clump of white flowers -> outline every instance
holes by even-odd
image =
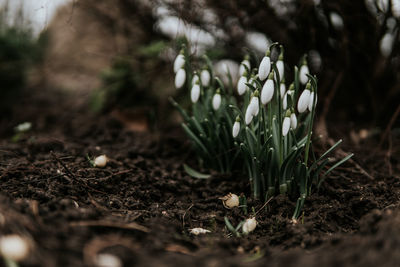
[[[352,153],[329,168],[325,168],[328,163],[327,155],[338,145],[340,141],[320,157],[313,157],[314,161],[310,162],[309,156],[312,149],[312,130],[317,101],[317,78],[311,75],[307,63],[306,57],[302,57],[301,66],[291,69],[285,66],[283,46],[273,43],[260,60],[246,55],[240,64],[238,77],[232,77],[228,69],[225,77],[214,77],[212,61],[206,56],[199,60],[189,55],[186,48],[182,49],[174,62],[175,86],[182,89],[185,85],[193,106],[188,112],[172,99],[173,105],[179,110],[184,120],[183,129],[191,140],[198,155],[200,168],[213,169],[222,172],[229,172],[234,169],[245,172],[250,181],[253,197],[265,200],[277,194],[289,194],[298,198],[293,217],[297,218],[300,214],[305,198],[312,193],[312,189],[319,186],[327,174],[351,157]],[[254,230],[256,223],[255,218],[250,218],[241,225],[243,234]],[[230,208],[239,205],[239,198],[231,193],[224,202],[224,206]],[[195,177],[210,177],[196,172]],[[194,66],[200,66],[201,70],[196,70]],[[228,77],[229,85],[224,84]],[[286,82],[290,86],[286,89]]]

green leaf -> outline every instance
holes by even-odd
[[[211,177],[211,175],[209,174],[204,174],[197,171],[185,164],[183,164],[184,169],[186,173],[192,177],[200,179],[207,179]]]

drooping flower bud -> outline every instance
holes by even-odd
[[[104,167],[107,165],[108,159],[106,155],[101,155],[97,157],[94,160],[94,166],[97,167],[103,168]]]
[[[219,89],[215,92],[217,93],[213,96],[212,103],[212,105],[214,110],[218,110],[220,108],[221,102],[222,98],[221,100],[220,90]]]
[[[263,81],[267,78],[269,73],[271,69],[271,62],[269,54],[271,54],[270,53],[269,49],[266,54],[266,56],[264,56],[259,66],[258,75],[259,79],[262,81]]]
[[[194,84],[191,90],[191,99],[192,103],[197,103],[198,99],[199,101],[200,93],[200,86],[198,82]]]
[[[290,126],[292,130],[295,130],[297,127],[297,118],[294,112],[292,112],[290,116]]]
[[[257,89],[253,94],[251,98],[250,102],[246,110],[245,117],[245,121],[246,125],[250,124],[254,116],[257,116],[259,111],[259,101],[258,96],[259,94]]]
[[[200,78],[199,77],[197,73],[198,72],[195,72],[192,78],[192,86],[197,83],[198,83]]]
[[[285,79],[284,78],[280,84],[280,96],[283,100],[283,97],[286,91]]]
[[[183,54],[183,51],[181,51],[181,52],[176,58],[174,62],[174,73],[177,73],[179,69],[180,69],[184,66],[185,62],[185,58]]]
[[[186,79],[186,71],[182,68],[178,70],[175,77],[175,87],[178,89],[182,88],[185,83]]]
[[[289,110],[287,110],[285,117],[283,121],[282,128],[282,135],[285,136],[288,134],[291,124],[291,115]]]
[[[247,234],[251,232],[255,229],[257,225],[257,221],[256,221],[255,217],[247,219],[246,220],[242,227],[242,232],[245,234]]]
[[[203,69],[205,70],[202,70],[201,75],[201,81],[203,86],[208,87],[210,84],[211,77],[210,73],[207,69]]]
[[[270,102],[274,94],[274,83],[273,78],[274,72],[272,71],[269,76],[262,89],[261,94],[261,101],[263,105],[264,105]]]
[[[225,208],[230,209],[234,208],[239,206],[239,197],[235,194],[230,193],[223,197],[219,199],[223,200],[222,201]]]
[[[303,85],[307,83],[309,79],[310,78],[306,75],[309,74],[309,69],[307,65],[305,64],[301,66],[300,71],[299,78],[302,85],[303,83]]]
[[[237,90],[239,95],[243,95],[246,91],[247,87],[246,82],[247,84],[247,80],[248,81],[246,76],[241,76],[238,82],[237,86]]]
[[[287,105],[288,98],[293,96],[294,94],[294,85],[293,83],[289,86],[289,90],[284,94],[282,103],[282,107],[285,111],[288,107],[288,103]]]
[[[246,65],[249,70],[250,70],[251,66],[250,63],[249,58],[247,55],[244,60],[241,63],[239,69],[239,73],[240,77],[241,75],[242,77],[246,70]]]
[[[299,98],[297,108],[299,113],[302,113],[306,111],[308,107],[309,103],[310,95],[310,87],[311,87],[310,83],[308,83],[305,90],[302,93]]]
[[[308,109],[311,113],[313,106],[314,98],[315,96],[315,103],[314,107],[316,106],[318,98],[317,97],[317,96],[313,90],[310,94],[308,108]]]
[[[240,131],[240,118],[238,115],[232,129],[232,134],[233,138],[236,138],[238,135]]]

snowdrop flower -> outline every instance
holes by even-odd
[[[280,84],[280,96],[282,99],[286,91],[285,79],[282,79],[282,82]]]
[[[285,136],[287,135],[291,126],[291,115],[289,110],[288,110],[285,117],[283,121],[282,128],[282,135]]]
[[[177,73],[179,69],[181,69],[185,64],[185,58],[183,54],[183,51],[181,51],[179,55],[176,58],[174,62],[174,73]]]
[[[272,71],[269,76],[262,89],[261,94],[261,101],[263,105],[264,105],[270,102],[273,96],[274,92],[274,82],[273,80],[274,72]]]
[[[278,60],[276,64],[277,69],[278,69],[280,81],[282,81],[284,76],[284,70],[283,53],[283,49],[281,46],[281,52],[279,56]],[[275,79],[277,78],[275,74]]]
[[[246,220],[242,227],[242,230],[244,234],[247,234],[251,232],[256,228],[257,222],[255,218],[255,217],[247,219]]]
[[[191,90],[191,99],[192,103],[197,103],[198,99],[199,101],[200,93],[200,86],[198,82],[196,82],[193,86]]]
[[[299,113],[302,113],[306,111],[308,107],[309,103],[310,96],[311,92],[310,93],[311,84],[309,83],[307,83],[306,89],[303,91],[299,98],[297,108]]]
[[[292,112],[290,116],[290,127],[293,131],[294,130],[297,128],[297,118],[294,112]]]
[[[205,70],[202,70],[201,75],[201,81],[203,86],[208,87],[210,84],[211,77],[210,73],[207,69],[203,69]]]
[[[185,83],[186,79],[186,71],[182,68],[178,70],[175,77],[175,87],[178,89],[182,88]]]
[[[288,98],[294,95],[294,85],[293,83],[289,86],[289,90],[284,94],[282,104],[283,104],[282,106],[285,111],[288,107],[288,103],[287,105]]]
[[[246,125],[250,124],[254,116],[257,116],[259,111],[259,101],[258,94],[259,96],[258,90],[256,90],[251,98],[250,103],[247,108],[246,110],[245,117],[245,121]]]
[[[238,207],[239,205],[239,197],[235,194],[230,193],[225,196],[219,199],[222,200],[224,207],[228,209],[233,209],[231,208]]]
[[[237,90],[239,95],[243,95],[246,91],[247,87],[246,83],[248,82],[246,75],[245,76],[241,76],[238,82],[237,86]]]
[[[308,73],[309,75],[309,69],[306,63],[303,63],[303,64],[300,69],[300,73],[299,76],[301,84],[303,84],[303,85],[307,83],[309,79],[307,75]]]
[[[216,92],[216,93],[213,97],[212,101],[212,105],[214,110],[218,110],[221,104],[221,98],[220,91],[219,88]]]
[[[259,66],[258,75],[258,76],[261,81],[263,81],[267,78],[269,73],[271,69],[270,51],[269,50],[266,52],[266,56],[264,56]]]
[[[28,255],[30,250],[28,242],[23,238],[18,235],[14,234],[12,235],[7,235],[0,238],[0,255],[5,258],[12,261],[17,262],[24,260]]]
[[[313,106],[314,98],[315,96],[315,103],[314,107],[316,106],[317,102],[317,96],[313,90],[310,94],[308,108],[308,109],[311,113]]]
[[[238,135],[240,131],[240,118],[238,115],[232,129],[232,134],[233,138],[236,138]]]
[[[195,72],[192,78],[192,86],[197,83],[198,83],[200,79],[197,73]]]
[[[246,70],[247,72],[245,65],[250,71],[251,66],[250,63],[249,58],[247,55],[243,61],[242,61],[240,66],[239,69],[239,75],[242,76],[245,72]]]

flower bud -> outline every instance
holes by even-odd
[[[309,79],[307,75],[308,73],[309,75],[309,69],[307,65],[302,65],[300,69],[300,73],[299,76],[301,84],[303,84],[303,85],[307,83]]]
[[[247,77],[243,76],[241,76],[238,82],[237,86],[237,90],[239,95],[243,95],[246,91],[247,87],[246,82],[247,84]]]
[[[251,113],[253,116],[257,116],[259,112],[259,104],[258,91],[255,92],[258,94],[256,94],[252,97],[249,105],[251,108]]]
[[[295,130],[297,127],[297,118],[295,114],[296,113],[292,113],[290,116],[290,126],[292,130]]]
[[[237,118],[233,126],[232,130],[232,134],[233,138],[236,138],[238,135],[240,131],[240,118],[238,121],[238,118]]]
[[[106,155],[102,155],[97,157],[94,159],[94,166],[97,167],[101,167],[99,168],[105,167],[108,161],[108,157],[107,159]]]
[[[19,236],[19,235],[14,234],[12,235],[7,235],[0,238],[0,255],[6,259],[16,262],[18,262],[23,260],[28,256],[30,248],[27,240]]]
[[[185,84],[186,78],[186,73],[184,69],[182,68],[178,70],[175,77],[175,87],[178,89],[183,88],[181,87]]]
[[[299,113],[301,113],[305,112],[308,107],[309,103],[310,95],[310,91],[307,87],[302,93],[299,98],[297,108]]]
[[[276,64],[277,69],[278,69],[280,81],[282,81],[282,80],[284,77],[284,64],[283,60],[278,60]],[[275,78],[276,80],[276,76],[275,74]]]
[[[196,103],[198,100],[200,96],[200,86],[197,82],[196,84],[194,84],[191,90],[191,99],[192,103]]]
[[[218,110],[220,108],[221,102],[221,96],[219,92],[219,91],[218,89],[216,93],[213,97],[212,101],[212,105],[214,110]]]
[[[235,194],[230,193],[223,197],[219,199],[223,200],[222,201],[225,208],[230,209],[234,208],[239,206],[239,197]]]
[[[311,113],[313,107],[314,97],[316,98],[315,100],[315,104],[314,107],[316,106],[317,102],[317,96],[314,91],[310,93],[308,108]]]
[[[271,69],[271,63],[270,58],[269,56],[265,56],[262,60],[259,66],[258,75],[260,80],[263,81],[267,78],[269,73]]]
[[[283,100],[284,95],[286,91],[286,87],[285,82],[283,79],[280,85],[280,96]]]
[[[199,82],[199,77],[197,73],[198,72],[195,72],[192,78],[192,86],[197,83]]]
[[[185,58],[183,54],[181,54],[183,53],[179,54],[176,58],[174,62],[174,71],[175,73],[184,66],[185,62]]]
[[[211,76],[209,71],[205,69],[203,71],[202,69],[201,76],[201,81],[203,86],[208,87],[210,84]]]
[[[245,117],[245,121],[246,125],[249,125],[251,122],[253,118],[252,110],[250,106],[251,105],[249,105],[246,110]]]
[[[243,75],[246,71],[246,67],[245,67],[246,65],[249,70],[251,68],[250,61],[247,59],[246,59],[242,61],[239,69],[239,75],[242,76],[243,76]]]
[[[290,116],[285,116],[284,121],[283,119],[282,130],[282,135],[285,136],[288,134],[291,124],[291,121]]]
[[[265,83],[262,89],[261,94],[261,101],[263,105],[264,105],[270,102],[274,94],[274,82],[273,80],[268,78],[268,79]]]
[[[257,221],[256,221],[255,217],[247,219],[246,220],[242,227],[242,230],[244,234],[247,234],[251,232],[255,229],[257,225]]]

